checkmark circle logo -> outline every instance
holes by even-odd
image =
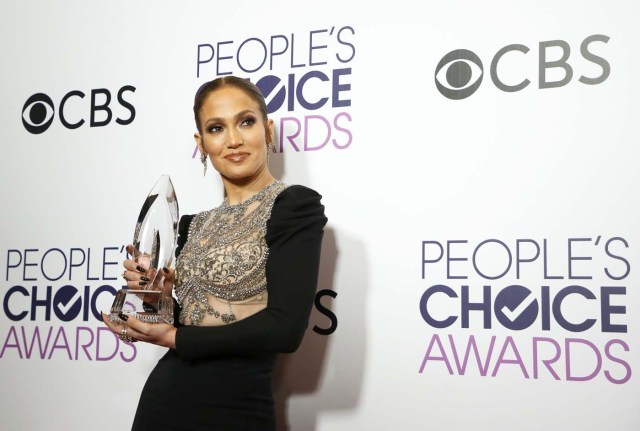
[[[539,306],[537,299],[535,299],[531,291],[525,287],[520,285],[510,285],[502,290],[495,298],[494,307],[494,313],[499,322],[505,327],[512,330],[521,330],[527,328],[533,324],[538,316]]]
[[[77,317],[81,310],[81,300],[79,291],[73,286],[67,285],[60,288],[56,293],[53,300],[53,309],[56,316],[62,321],[71,321]]]
[[[260,89],[264,96],[267,106],[267,112],[270,114],[278,110],[284,103],[286,95],[286,89],[284,84],[279,77],[271,75],[266,75],[256,82],[256,86]]]

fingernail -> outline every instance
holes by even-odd
[[[165,273],[168,273],[169,271],[169,269],[165,267],[162,268]]]
[[[142,267],[138,265],[136,268],[138,270],[136,271],[143,272],[143,273],[147,271]]]
[[[119,312],[118,317],[124,321],[127,321],[128,320],[128,316],[123,313],[120,313]]]
[[[149,280],[150,279],[145,276],[141,276],[140,280],[141,279],[143,281],[148,282]]]
[[[141,281],[140,280],[139,285],[143,286],[147,284],[147,282],[145,281]]]

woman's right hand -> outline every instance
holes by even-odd
[[[175,269],[169,268],[149,269],[149,265],[148,258],[143,257],[134,249],[133,245],[128,245],[126,249],[129,254],[134,259],[126,259],[123,263],[125,270],[122,275],[126,281],[128,289],[143,290],[161,290],[164,295],[170,296],[172,293],[173,284],[175,280]],[[153,286],[149,286],[152,282]]]

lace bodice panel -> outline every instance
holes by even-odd
[[[188,239],[177,260],[176,271],[175,291],[181,306],[180,322],[186,325],[214,326],[228,323],[248,317],[266,307],[267,300],[265,266],[268,255],[268,248],[265,241],[266,224],[270,217],[275,199],[287,186],[277,180],[241,204],[229,206],[226,200],[221,206],[198,214],[194,217],[189,228]]]

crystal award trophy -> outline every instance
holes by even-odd
[[[162,175],[149,193],[140,211],[135,228],[133,242],[134,254],[131,258],[146,270],[145,274],[149,280],[146,285],[138,289],[122,288],[117,293],[110,311],[109,320],[116,323],[122,322],[117,314],[123,313],[149,323],[173,323],[173,299],[171,294],[162,291],[162,276],[158,274],[162,268],[170,267],[173,260],[176,246],[179,215],[178,202],[172,182],[168,175]]]

